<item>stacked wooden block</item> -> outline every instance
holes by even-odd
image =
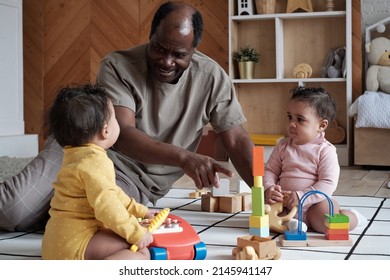
[[[324,216],[326,229],[325,236],[327,240],[349,240],[349,217],[345,215],[341,214],[335,214],[332,216],[327,214],[325,215]]]
[[[249,231],[250,235],[258,236],[263,237],[270,237],[269,215],[265,214],[264,195],[264,189],[262,181],[262,178],[264,174],[264,147],[260,146],[255,146],[253,149],[253,167],[254,185],[252,188],[252,213],[249,219]]]
[[[213,187],[212,192],[208,192],[201,195],[201,207],[202,211],[211,212],[236,213],[242,211],[248,211],[252,208],[251,201],[251,192],[246,192],[230,193],[230,181],[227,179],[220,179],[220,187],[218,188]]]

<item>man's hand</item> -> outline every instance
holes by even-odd
[[[194,181],[195,185],[198,189],[215,187],[219,187],[219,178],[218,173],[222,173],[229,177],[233,177],[233,172],[222,165],[212,158],[207,156],[201,155],[194,153],[188,153],[186,157],[182,162],[182,168],[185,173]]]

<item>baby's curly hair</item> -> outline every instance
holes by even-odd
[[[298,86],[300,87],[293,88],[290,92],[292,95],[290,100],[298,101],[306,103],[314,109],[319,117],[328,120],[329,123],[335,119],[336,115],[336,106],[334,101],[330,94],[325,90],[321,87],[306,87]]]
[[[56,98],[49,112],[48,117],[49,131],[61,146],[79,146],[87,143],[98,133],[102,130],[104,125],[108,120],[110,116],[109,105],[110,98],[104,88],[96,85],[90,84],[76,85],[65,86],[58,91]]]

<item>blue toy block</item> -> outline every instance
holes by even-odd
[[[284,235],[285,240],[307,240],[307,236],[306,232],[300,231],[302,232],[294,231],[286,231],[285,230]]]
[[[255,236],[263,237],[266,238],[270,236],[270,234],[269,227],[264,227],[258,228],[250,227],[249,230],[249,234]]]

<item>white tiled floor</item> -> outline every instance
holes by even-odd
[[[345,259],[358,260],[390,260],[390,200],[385,198],[338,196],[336,198],[343,207],[355,208],[371,222],[366,226],[350,232],[350,237],[354,242],[353,246],[333,247],[281,247],[281,260],[341,260]],[[207,245],[207,253],[206,260],[233,260],[232,251],[237,243],[237,237],[247,236],[250,232],[248,228],[250,212],[228,213],[213,213],[201,211],[201,199],[189,199],[190,189],[172,189],[165,197],[158,201],[156,208],[170,208],[172,214],[179,216],[191,224],[200,238]],[[41,234],[37,233],[29,234],[4,232],[0,232],[0,259],[40,259]]]
[[[282,254],[281,259],[321,260],[332,259],[390,259],[390,224],[390,204],[388,200],[382,198],[337,196],[336,198],[343,207],[355,208],[366,217],[370,220],[379,211],[374,221],[365,228],[363,227],[350,232],[350,237],[354,242],[354,246],[318,247],[289,247],[281,248]],[[236,245],[236,238],[242,236],[249,235],[248,223],[251,212],[229,213],[213,213],[201,211],[200,199],[189,199],[189,193],[193,190],[187,189],[172,189],[165,198],[161,199],[155,207],[170,207],[173,214],[177,215],[187,220],[195,229],[198,233],[200,238],[207,246],[207,259],[233,259],[232,254],[232,250]],[[365,237],[361,237],[361,234],[366,231]]]

